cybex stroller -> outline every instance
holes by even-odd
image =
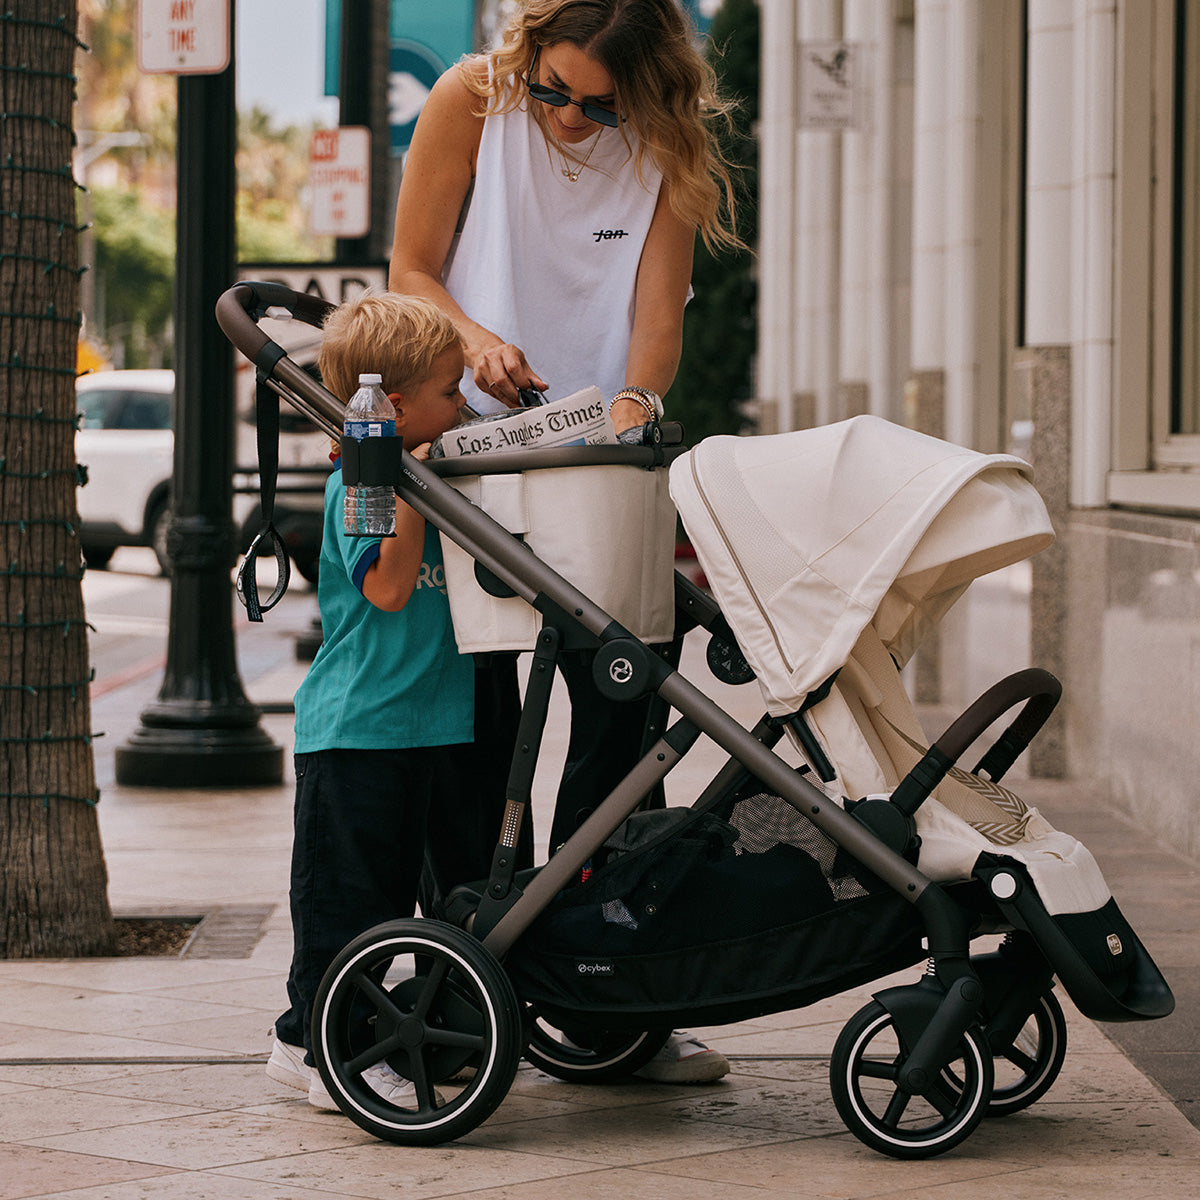
[[[883,989],[844,1028],[831,1054],[831,1092],[846,1126],[866,1144],[895,1157],[934,1156],[962,1142],[982,1118],[1024,1109],[1048,1090],[1064,1062],[1066,1028],[1053,989],[1056,977],[1083,1013],[1099,1020],[1147,1020],[1172,1011],[1171,991],[1119,911],[1089,853],[999,783],[1054,707],[1060,685],[1043,670],[1021,670],[990,689],[928,748],[897,673],[925,634],[975,577],[1024,558],[1051,542],[1049,520],[1020,460],[971,452],[867,416],[820,429],[760,438],[712,438],[685,452],[665,425],[651,429],[651,445],[505,452],[418,464],[408,453],[344,450],[347,482],[386,482],[441,531],[459,648],[532,650],[531,671],[492,875],[453,892],[443,921],[422,918],[380,925],[350,943],[330,968],[319,993],[312,1035],[325,1085],[359,1126],[402,1145],[452,1140],[482,1123],[505,1098],[522,1055],[559,1078],[600,1080],[637,1069],[676,1026],[730,1022],[802,1006],[927,960],[919,981]],[[593,647],[597,687],[616,700],[655,695],[670,714],[633,770],[547,863],[524,873],[513,869],[558,652],[565,647]],[[319,327],[329,306],[275,285],[237,284],[217,304],[220,324],[270,387],[337,437],[342,405],[285,357],[256,325],[261,316],[289,314]],[[648,644],[693,630],[708,633],[708,664],[725,682],[759,682],[767,712],[747,731]],[[690,806],[642,810],[643,800],[703,735],[722,747],[730,760]],[[710,595],[672,573],[673,501],[713,591]],[[390,1106],[362,1077],[383,1060],[416,1085],[415,1108]],[[1015,707],[1019,714],[970,772],[956,761],[996,720]],[[626,521],[636,537],[612,536],[611,521]],[[646,547],[633,561],[618,560],[629,544]],[[593,536],[586,523],[596,510],[606,518]]]

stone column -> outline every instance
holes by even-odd
[[[1071,351],[1068,345],[1028,347],[1017,351],[1014,360],[1015,383],[1023,410],[1032,413],[1034,427],[1031,457],[1036,473],[1036,485],[1046,504],[1057,535],[1055,544],[1034,557],[1030,607],[1032,664],[1054,673],[1064,685],[1064,699],[1030,746],[1030,770],[1035,777],[1062,778],[1067,777],[1066,714],[1070,690],[1067,649],[1068,538],[1071,437]]]
[[[792,404],[793,428],[799,430],[813,428],[817,423],[817,402],[815,393],[811,391],[803,391],[794,394]]]
[[[865,382],[854,381],[841,381],[835,389],[835,410],[843,419],[870,413],[869,385]]]
[[[942,437],[944,428],[945,372],[941,370],[928,369],[912,371],[905,385],[904,394],[905,423],[911,428],[933,437]],[[914,701],[919,704],[939,705],[943,699],[942,674],[942,641],[940,627],[934,627],[924,639],[914,661]]]

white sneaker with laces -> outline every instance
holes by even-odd
[[[381,1063],[364,1071],[363,1078],[374,1091],[384,1100],[395,1107],[416,1110],[418,1105],[414,1084],[397,1073],[386,1063]],[[340,1108],[328,1091],[319,1073],[313,1069],[308,1089],[309,1104],[319,1109],[337,1112]],[[440,1107],[445,1101],[441,1093],[435,1090],[435,1104]]]
[[[275,1081],[296,1089],[305,1091],[309,1089],[311,1080],[318,1073],[304,1062],[305,1052],[304,1048],[286,1044],[276,1038],[266,1068],[267,1075]]]
[[[684,1031],[675,1031],[654,1057],[644,1066],[632,1073],[635,1077],[653,1082],[666,1084],[707,1083],[720,1079],[730,1071],[729,1063],[723,1054],[706,1046],[694,1036]]]

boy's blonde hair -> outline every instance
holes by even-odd
[[[431,376],[435,359],[450,348],[463,344],[450,318],[431,302],[414,296],[370,289],[354,300],[344,303],[330,313],[323,326],[324,339],[317,362],[325,387],[346,404],[357,389],[359,374],[372,372],[381,374],[385,393],[404,392]]]

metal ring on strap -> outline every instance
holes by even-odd
[[[273,524],[268,521],[253,539],[237,572],[235,588],[237,596],[246,609],[250,622],[261,622],[263,613],[274,607],[286,592],[290,579],[290,561],[283,539]],[[274,589],[266,601],[260,603],[257,579],[256,560],[262,552],[264,541],[271,541],[278,571],[277,580]]]

